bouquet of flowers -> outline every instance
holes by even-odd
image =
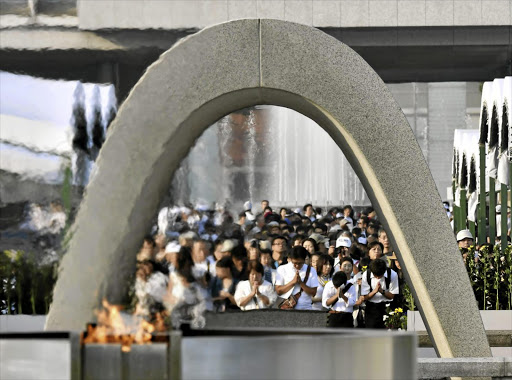
[[[397,308],[393,310],[388,310],[387,315],[384,315],[384,323],[387,329],[391,329],[406,330],[407,322],[407,317],[404,313],[403,308]]]

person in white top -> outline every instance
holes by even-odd
[[[317,258],[314,262],[313,258],[316,256],[312,256],[312,267],[316,269],[318,276],[318,280],[319,284],[315,295],[312,299],[312,309],[314,310],[321,311],[325,310],[322,304],[322,296],[325,285],[332,279],[333,268],[332,264],[334,261],[330,256],[326,254],[319,255],[321,256],[316,255]]]
[[[206,273],[209,273],[209,277],[205,280],[207,284],[213,276],[214,277],[216,273],[215,270],[215,261],[212,256],[209,256],[209,245],[210,243],[204,240],[198,240],[194,241],[192,249],[192,257],[194,264],[192,271],[197,280],[202,283],[203,279]]]
[[[383,318],[385,311],[385,304],[393,300],[395,295],[399,293],[399,286],[397,273],[391,269],[386,267],[386,262],[379,259],[374,259],[369,265],[368,270],[363,273],[361,287],[361,299],[366,301],[366,309],[365,316],[367,328],[384,328],[384,323]]]
[[[354,305],[356,301],[357,296],[355,287],[352,283],[347,281],[347,275],[341,271],[334,274],[332,281],[328,282],[325,287],[322,298],[322,302],[323,306],[330,309],[327,327],[340,327],[353,328],[353,318],[352,314]]]
[[[312,310],[312,298],[316,293],[318,282],[317,274],[315,268],[310,268],[309,278],[304,282],[308,266],[304,264],[308,253],[302,246],[296,246],[291,249],[288,263],[277,268],[276,281],[275,288],[277,295],[285,299],[300,292],[301,294],[294,309],[301,310]]]
[[[277,295],[274,290],[272,284],[264,280],[263,281],[264,270],[263,265],[257,261],[253,260],[248,262],[247,270],[249,274],[249,280],[239,282],[234,295],[235,300],[240,309],[244,311],[256,309],[260,309],[269,308],[275,302]]]
[[[353,266],[354,266],[352,258],[348,257],[344,257],[340,260],[339,265],[340,271],[344,272],[347,276],[348,281],[353,282],[351,280],[353,276]]]
[[[336,272],[340,271],[340,261],[345,257],[349,257],[349,248],[351,247],[352,243],[351,239],[342,235],[336,241],[336,248],[335,252],[339,255],[335,258],[334,265],[334,272]]]

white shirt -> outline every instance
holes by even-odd
[[[209,271],[214,278],[216,274],[215,265],[216,265],[214,259],[211,258],[211,256],[208,256],[205,261],[204,261],[200,263],[195,263],[192,269],[193,276],[197,279],[201,278],[209,269]]]
[[[322,301],[317,301],[319,302],[313,302],[312,305],[312,310],[316,310],[321,311],[323,310],[322,305]],[[321,299],[324,289],[324,287],[319,283],[318,288],[317,286],[317,291],[314,298],[318,298],[319,296]]]
[[[322,298],[322,305],[326,308],[341,312],[346,312],[353,313],[353,307],[356,301],[357,297],[356,288],[353,284],[344,294],[345,297],[347,297],[347,302],[340,298],[337,302],[330,306],[327,305],[327,300],[336,294],[337,294],[337,290],[333,284],[330,280],[325,286]],[[347,283],[345,286],[348,286],[348,281]]]
[[[275,285],[285,285],[294,279],[296,272],[292,262],[277,267],[276,281]],[[304,290],[297,302],[295,309],[298,310],[312,310],[312,298]],[[316,271],[312,266],[306,286],[313,288],[315,288],[319,285]],[[299,284],[295,284],[295,286],[287,292],[281,295],[282,298],[287,299],[290,295],[298,293],[301,288]],[[304,264],[300,270],[299,275],[302,281],[304,281],[308,265]]]
[[[244,306],[240,306],[241,300],[249,295],[252,291],[250,281],[242,281],[238,283],[234,296],[237,304],[243,311],[268,308],[273,305],[277,297],[277,295],[274,290],[272,284],[264,280],[262,284],[258,286],[258,289],[261,294],[265,296],[269,299],[269,305],[265,305],[261,299],[261,298],[256,296],[251,300]]]
[[[379,281],[382,289],[396,295],[399,294],[399,290],[398,275],[394,270],[390,269],[391,275],[391,280],[389,285],[389,289],[387,289],[385,283],[385,279],[387,276],[388,271],[387,269],[383,276],[379,279],[374,277],[373,273],[370,274],[370,279],[373,291],[376,287]],[[366,295],[370,293],[370,287],[367,281],[367,270],[362,274],[361,293],[362,295]],[[372,299],[366,301],[369,302],[377,303],[384,302],[388,302],[392,301],[379,293],[376,293]]]
[[[335,258],[333,267],[334,269],[334,270],[333,274],[341,270],[340,263],[340,261],[339,256]],[[353,266],[355,266],[360,262],[357,260],[355,260],[351,258]],[[351,277],[353,277],[353,273],[351,273]]]

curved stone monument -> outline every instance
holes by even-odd
[[[97,160],[97,170],[90,182],[73,228],[69,249],[63,260],[47,324],[49,330],[83,329],[86,323],[94,319],[93,311],[102,295],[115,293],[115,284],[122,284],[134,270],[135,255],[165,193],[169,187],[173,172],[204,130],[220,118],[238,109],[259,104],[272,104],[291,108],[311,118],[326,130],[342,150],[358,175],[390,236],[398,257],[404,269],[437,352],[440,357],[491,356],[482,322],[462,260],[429,169],[406,119],[384,83],[366,62],[350,48],[317,29],[297,24],[274,20],[239,20],[207,28],[179,42],[152,64],[122,106]]]

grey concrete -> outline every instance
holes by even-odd
[[[43,331],[45,325],[46,319],[46,315],[38,315],[34,316],[30,315],[0,315],[0,332],[32,332]]]
[[[502,357],[500,358],[473,358],[451,359],[437,359],[439,358],[428,359],[422,358],[418,359],[418,379],[440,379],[448,377],[465,377],[469,378],[474,377],[511,378],[512,374],[512,358],[508,357]]]
[[[244,328],[248,327],[267,328],[295,328],[299,327],[310,328],[321,328],[326,327],[327,317],[327,313],[318,311],[285,311],[273,309],[257,310],[243,312],[237,312],[217,313],[207,312],[205,316],[207,329],[214,328]]]
[[[480,314],[483,322],[489,344],[491,348],[492,357],[503,357],[505,356],[512,357],[512,311],[506,310],[480,310]],[[432,347],[432,343],[426,332],[425,325],[419,312],[415,312],[407,311],[407,331],[417,331],[419,340],[418,358],[433,358],[437,357],[435,351]]]
[[[486,334],[488,339],[489,344],[492,348],[497,347],[501,347],[503,348],[508,347],[512,347],[512,330],[486,330]],[[432,347],[432,343],[426,331],[417,332],[419,340],[419,347]],[[512,356],[512,355],[500,355],[503,356]]]
[[[73,351],[72,342],[68,339],[47,338],[31,337],[31,339],[17,338],[4,339],[5,337],[0,337],[0,379],[5,380],[67,379],[71,379],[72,368],[72,353]]]
[[[258,104],[273,104],[292,108],[313,119],[326,130],[343,151],[361,180],[387,229],[417,300],[428,330],[440,357],[490,356],[490,350],[468,278],[432,177],[409,125],[384,83],[365,61],[352,50],[321,31],[301,25],[272,20],[242,20],[219,25],[204,30],[178,43],[151,66],[120,109],[98,159],[96,175],[91,179],[75,223],[69,250],[64,258],[47,324],[50,329],[80,329],[93,318],[93,310],[102,296],[109,295],[114,299],[123,293],[122,285],[133,271],[137,249],[168,187],[172,174],[197,138],[207,127],[222,116],[246,106]]]
[[[78,15],[81,29],[134,28],[161,28],[165,29],[180,28],[201,28],[222,22],[243,18],[269,18],[301,23],[309,26],[352,27],[420,26],[447,25],[507,25],[511,24],[510,3],[506,0],[494,0],[490,2],[485,0],[410,0],[406,1],[398,0],[333,0],[329,1],[307,0],[207,0],[186,1],[126,0],[107,1],[80,0],[78,4]]]
[[[504,330],[512,333],[512,310],[480,310],[480,313],[485,330]],[[413,312],[409,311],[407,313],[407,331],[426,331],[424,322],[418,310]]]
[[[182,379],[266,379],[270,380],[279,379],[285,380],[292,379],[354,379],[367,380],[402,379],[407,380],[416,378],[416,340],[414,335],[406,333],[398,334],[391,334],[384,331],[373,331],[369,334],[361,330],[331,329],[322,333],[314,330],[302,330],[301,334],[287,333],[283,334],[278,330],[277,335],[270,330],[260,329],[257,336],[247,335],[243,332],[236,334],[196,337],[183,337],[181,345]]]
[[[89,343],[84,346],[82,351],[83,363],[83,380],[94,380],[98,379],[107,380],[116,380],[122,378],[122,357],[121,344],[116,343],[104,344],[95,344]]]

